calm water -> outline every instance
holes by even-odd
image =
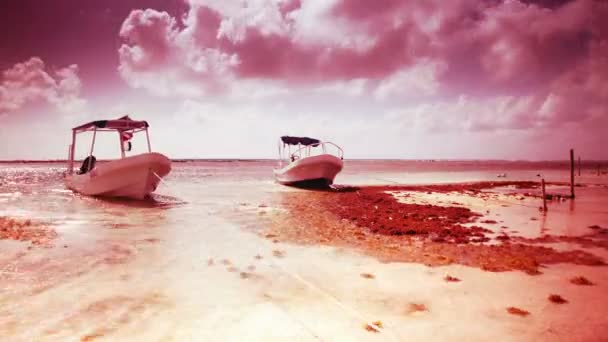
[[[201,215],[216,215],[244,202],[261,203],[276,198],[275,194],[294,190],[274,183],[271,170],[277,163],[273,161],[196,161],[174,163],[172,172],[162,182],[154,197],[156,202],[135,202],[109,201],[81,196],[73,193],[64,187],[62,175],[65,165],[58,163],[0,164],[0,215],[21,216],[70,225],[85,224],[92,226],[97,224],[106,225],[127,220],[133,224],[160,227],[176,220],[188,227],[199,220]],[[345,168],[336,180],[336,184],[345,185],[404,184],[422,184],[492,180],[539,180],[540,174],[548,181],[569,182],[568,163],[552,162],[525,162],[441,161],[437,162],[421,161],[380,161],[346,161]],[[606,211],[601,205],[595,208],[596,196],[608,182],[608,174],[598,175],[594,164],[582,170],[582,177],[576,177],[576,182],[598,185],[581,191],[590,192],[592,196],[581,197],[576,203],[579,207],[591,205],[590,212]],[[496,178],[501,173],[507,174],[507,178]],[[558,189],[567,194],[568,188]],[[608,171],[608,165],[603,165],[604,170]]]
[[[495,338],[502,340],[536,340],[546,322],[537,320],[528,331],[515,321],[497,319],[479,298],[513,291],[513,287],[529,286],[529,278],[518,273],[493,274],[457,266],[449,267],[478,280],[461,286],[461,292],[437,299],[431,288],[443,291],[441,281],[428,288],[436,271],[421,265],[388,265],[350,251],[323,247],[305,247],[274,243],[257,235],[263,228],[258,217],[275,203],[282,193],[298,190],[274,184],[272,176],[273,161],[175,162],[172,172],[159,187],[154,202],[109,201],[76,195],[64,188],[62,177],[64,165],[51,163],[0,164],[0,216],[31,218],[50,224],[59,234],[52,248],[25,249],[26,244],[0,240],[0,337],[9,340],[59,340],[100,337],[115,340],[242,340],[245,335],[248,340],[406,340],[412,336],[419,339],[450,337],[480,340]],[[567,163],[487,162],[346,161],[345,168],[335,183],[347,185],[503,180],[496,174],[507,173],[507,180],[537,180],[540,173],[549,181],[567,181],[569,176]],[[514,206],[508,214],[524,235],[535,236],[549,228],[552,233],[581,235],[589,224],[608,225],[608,175],[597,176],[595,166],[590,164],[576,181],[594,185],[580,189],[575,204],[553,204],[546,220],[530,223],[529,216],[538,214],[537,203]],[[426,301],[439,312],[406,324],[395,313],[395,304],[386,302],[387,293]],[[374,334],[361,329],[361,322],[378,317],[392,326],[385,334]],[[446,328],[462,314],[479,321],[488,331],[464,325]],[[357,273],[370,268],[383,277],[374,283],[360,279]],[[563,315],[554,317],[554,324],[565,329],[576,329]],[[551,276],[537,279],[534,292],[553,285]],[[580,333],[567,330],[556,335],[558,340],[566,340]],[[587,319],[605,332],[600,313]],[[565,269],[556,267],[546,272],[556,276]],[[286,258],[272,258],[277,249],[286,254]],[[471,291],[485,291],[482,297],[471,298]],[[429,331],[429,325],[447,327],[442,331]],[[608,289],[601,284],[591,290],[597,293]],[[567,187],[554,187],[555,191],[567,192]],[[598,272],[582,267],[577,272]],[[256,273],[249,279],[240,272]],[[453,309],[456,304],[469,308]]]

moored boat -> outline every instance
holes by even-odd
[[[68,170],[65,177],[66,186],[73,191],[89,196],[118,197],[137,199],[143,199],[155,190],[162,178],[171,171],[171,161],[163,154],[152,152],[150,142],[148,130],[149,126],[146,121],[137,121],[125,116],[115,120],[100,120],[87,123],[72,129],[72,143],[69,150],[68,165]],[[97,132],[118,132],[121,152],[121,158],[98,163],[93,154]],[[79,170],[74,171],[74,158],[77,135],[86,132],[93,132],[93,137],[89,154],[84,160]],[[131,156],[126,156],[126,152],[131,150],[131,139],[133,135],[145,131],[149,152]]]
[[[295,185],[328,186],[333,184],[335,177],[343,169],[343,151],[339,146],[331,142],[323,142],[317,139],[305,137],[298,137],[282,136],[279,142],[279,168],[274,170],[274,175],[277,182],[287,185]],[[291,146],[295,146],[295,152],[291,152]],[[333,149],[335,153],[329,153],[329,149]]]

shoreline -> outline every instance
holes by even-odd
[[[377,258],[384,262],[410,262],[433,266],[458,264],[495,272],[517,270],[532,274],[540,274],[540,268],[549,264],[566,263],[595,266],[606,266],[606,260],[591,253],[576,248],[566,251],[558,251],[548,244],[562,242],[608,250],[608,228],[589,229],[589,235],[569,236],[545,234],[535,238],[522,237],[517,230],[508,230],[507,223],[494,221],[490,211],[478,212],[461,202],[434,203],[430,201],[403,203],[401,193],[407,198],[414,194],[434,195],[447,194],[486,202],[492,197],[507,198],[514,203],[541,197],[531,192],[539,189],[536,182],[470,182],[419,186],[413,185],[400,185],[357,187],[335,191],[296,191],[286,193],[277,205],[288,211],[275,213],[270,222],[263,221],[269,228],[264,231],[263,236],[277,242],[287,242],[306,245],[315,244],[351,248]],[[494,190],[512,186],[512,191],[505,195]],[[510,206],[503,203],[500,207],[506,209]],[[563,185],[558,181],[549,185]]]

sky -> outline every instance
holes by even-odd
[[[310,136],[342,145],[346,158],[565,160],[571,147],[584,159],[608,160],[608,1],[594,0],[197,0],[24,0],[0,2],[0,160],[29,159],[66,159],[72,128],[88,121],[126,116],[149,122],[153,149],[174,158],[276,158],[278,138],[282,135]],[[102,141],[101,152],[118,156],[118,141],[113,137]],[[78,139],[79,152],[85,154],[91,137]]]

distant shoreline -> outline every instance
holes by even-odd
[[[569,163],[569,160],[512,160],[490,159],[486,160],[482,159],[406,159],[384,158],[349,158],[344,161],[391,161],[414,162],[437,162],[441,163],[450,162],[488,163],[502,163],[506,164],[519,163],[532,164],[549,163],[554,164]],[[176,163],[199,162],[254,162],[275,161],[279,160],[275,158],[271,159],[265,158],[258,159],[250,158],[252,159],[210,158],[179,159],[171,159],[171,161]],[[0,160],[0,164],[23,164],[46,163],[50,164],[57,163],[67,163],[67,160],[58,159],[56,160]],[[608,160],[581,160],[581,166],[591,166],[595,167],[599,164],[602,166],[608,165]],[[78,159],[77,161],[82,161]],[[107,160],[99,160],[103,161]]]
[[[266,161],[276,161],[276,159],[237,159],[219,158],[215,159],[211,158],[209,159],[171,159],[172,162],[180,163],[187,162],[198,162],[202,161],[207,162],[228,162],[241,161],[245,162]],[[67,160],[0,160],[0,164],[21,163],[67,163]],[[112,159],[102,159],[98,161],[108,161]],[[81,159],[77,159],[74,161],[82,161]]]

